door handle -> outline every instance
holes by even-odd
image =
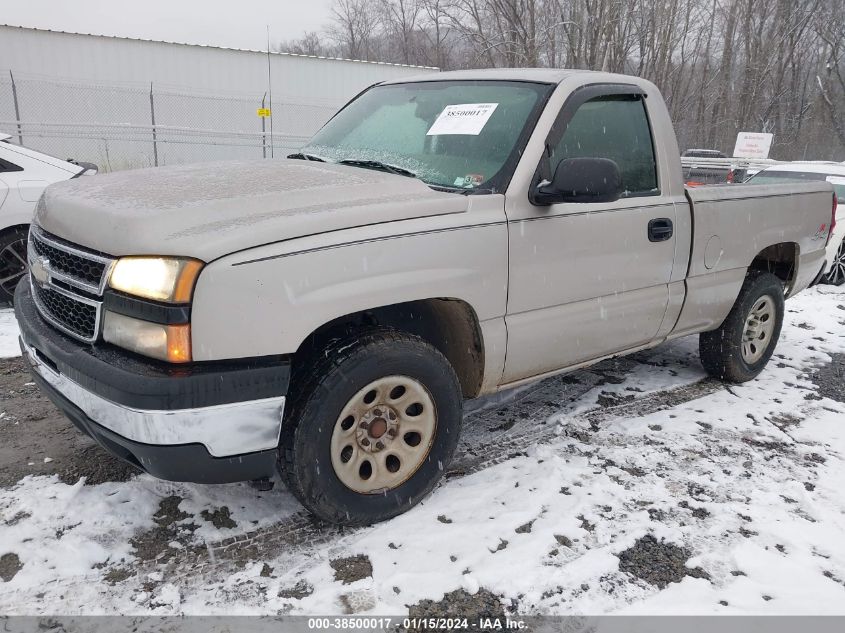
[[[648,226],[648,239],[652,242],[661,242],[671,239],[673,235],[673,223],[671,219],[667,218],[656,218],[649,221]]]

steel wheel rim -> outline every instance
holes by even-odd
[[[770,346],[775,325],[775,304],[773,298],[769,295],[763,295],[756,300],[746,319],[742,341],[742,358],[748,364],[753,364],[760,360]]]
[[[432,396],[423,384],[411,377],[395,375],[375,380],[357,392],[347,403],[336,420],[331,439],[331,458],[334,471],[339,480],[348,488],[361,494],[376,494],[386,492],[399,486],[415,474],[427,459],[436,434],[437,414]]]
[[[0,289],[13,296],[15,288],[22,277],[27,273],[28,265],[26,257],[27,245],[26,239],[20,239],[12,242],[4,247],[0,253]]]
[[[845,281],[845,240],[840,245],[837,251],[832,264],[830,272],[827,275],[827,282],[833,285],[842,285]]]

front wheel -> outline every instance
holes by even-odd
[[[451,365],[439,351],[418,337],[380,327],[336,341],[315,355],[295,378],[289,413],[284,421],[280,446],[280,471],[289,489],[314,514],[325,521],[346,525],[364,525],[388,519],[413,507],[433,489],[449,462],[457,444],[462,417],[462,399],[459,384]]]
[[[784,314],[783,282],[773,274],[756,271],[750,271],[728,316],[718,329],[700,334],[699,343],[700,355],[703,366],[710,375],[730,382],[741,383],[755,378],[763,369],[773,354],[782,326]]]
[[[828,273],[826,273],[822,279],[823,283],[833,285],[839,286],[845,283],[845,239],[843,239],[838,248],[835,255],[830,269]]]

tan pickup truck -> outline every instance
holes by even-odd
[[[661,95],[652,83],[630,76],[567,70],[491,70],[433,74],[373,86],[348,104],[299,152],[288,159],[179,166],[109,174],[50,186],[39,204],[27,247],[32,274],[17,287],[15,302],[23,350],[38,384],[78,427],[116,455],[161,478],[198,482],[227,482],[280,476],[307,508],[326,521],[363,525],[405,512],[433,489],[456,448],[464,400],[700,332],[701,359],[708,372],[729,381],[751,380],[765,367],[779,338],[786,298],[807,287],[821,274],[836,201],[829,183],[684,188],[674,131]]]

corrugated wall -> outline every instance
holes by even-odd
[[[231,158],[261,157],[270,153],[268,120],[262,133],[262,121],[256,114],[268,89],[267,53],[0,26],[0,128],[6,133],[17,135],[10,70],[14,75],[24,144],[56,155],[93,161],[108,169]],[[341,105],[364,88],[379,81],[428,72],[432,69],[271,53],[274,147],[282,152],[295,147],[314,132]],[[152,110],[157,127],[153,139]]]

